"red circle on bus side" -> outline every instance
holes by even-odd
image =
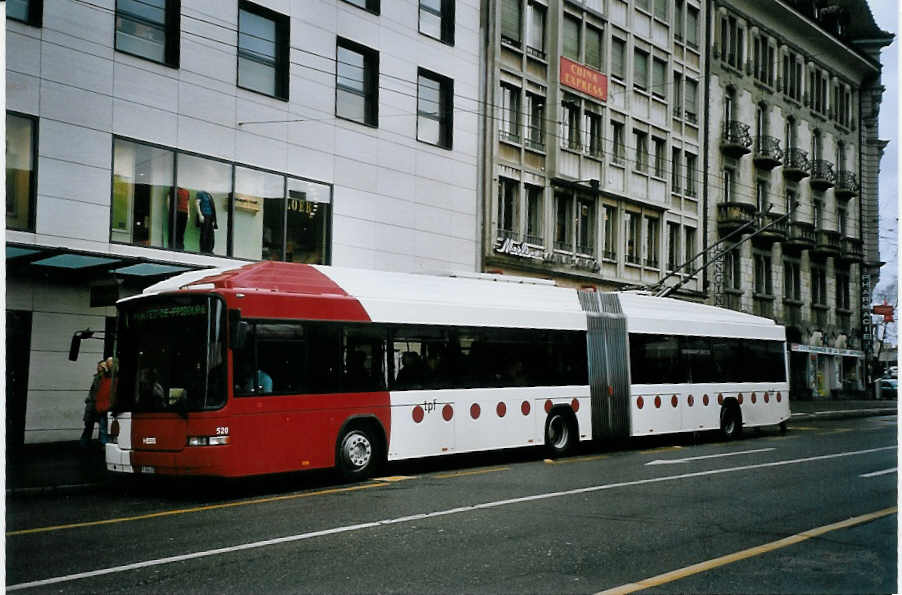
[[[743,404],[743,396],[740,392],[738,395],[738,402],[740,405]]]
[[[521,405],[521,411],[524,416],[529,415],[531,408],[530,403],[527,401],[523,401]]]
[[[765,403],[769,403],[769,394],[770,393],[766,392],[764,394],[764,401]]]
[[[442,414],[445,421],[450,421],[453,416],[453,407],[449,404],[447,404],[443,407]]]
[[[694,402],[694,397],[691,395],[689,395],[687,401],[688,406],[691,407],[693,406]]]
[[[545,401],[545,403],[544,408],[546,413],[549,413],[552,407],[552,401],[549,399]]]
[[[580,405],[578,399],[574,398],[571,403],[571,407],[574,412],[578,412]]]
[[[751,396],[751,400],[752,404],[756,404],[757,398],[756,393],[753,392]]]
[[[717,399],[719,405],[722,405],[723,403],[723,397],[722,393],[719,393]]]
[[[654,402],[656,408],[660,408],[661,404],[661,400],[660,396],[656,396]]]
[[[506,404],[503,402],[499,402],[496,407],[496,412],[499,417],[504,417],[506,413]]]
[[[676,408],[678,405],[678,399],[677,395],[673,395],[671,399],[671,403],[674,408]]]
[[[777,402],[781,402],[782,401],[782,397],[781,392],[778,392],[777,395]]]
[[[703,397],[703,404],[706,406],[710,405],[709,404],[709,396],[708,394],[704,394]]]
[[[476,403],[475,403],[471,405],[470,412],[472,419],[476,419],[480,416],[481,410],[480,406]]]
[[[642,409],[644,405],[644,400],[640,395],[637,399],[637,407],[638,409]]]
[[[424,412],[423,408],[419,405],[414,407],[412,413],[412,417],[415,423],[419,423],[423,421],[424,417]]]

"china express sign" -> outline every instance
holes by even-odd
[[[602,101],[606,101],[607,97],[607,77],[599,72],[572,61],[564,57],[560,57],[560,80],[561,84],[596,98]]]

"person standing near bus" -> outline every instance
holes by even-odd
[[[95,396],[95,408],[99,429],[99,439],[101,444],[104,445],[109,441],[108,434],[108,417],[107,412],[110,410],[112,402],[112,390],[113,358],[109,357],[98,367],[102,368],[100,381]]]
[[[85,405],[83,414],[84,428],[80,440],[81,447],[85,448],[89,446],[91,441],[95,422],[99,421],[96,405],[97,394],[103,378],[103,373],[106,366],[106,360],[100,360],[97,364],[97,366],[88,395],[84,401]],[[102,425],[101,433],[105,436],[106,432]]]

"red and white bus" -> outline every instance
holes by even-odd
[[[718,429],[733,437],[744,427],[783,424],[789,417],[785,331],[772,320],[689,302],[632,293],[601,293],[558,287],[551,282],[485,275],[433,276],[263,261],[235,268],[191,272],[166,280],[118,303],[116,413],[106,454],[107,468],[116,472],[238,477],[336,466],[349,480],[366,477],[385,461],[540,445],[560,455],[584,440]]]

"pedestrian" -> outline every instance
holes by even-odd
[[[95,408],[99,429],[99,439],[101,444],[104,445],[109,442],[108,433],[108,411],[110,410],[112,402],[112,394],[113,358],[109,357],[98,367],[102,368],[100,381],[95,394]]]
[[[84,401],[85,404],[83,417],[84,427],[80,440],[81,447],[86,448],[89,446],[93,435],[94,425],[98,420],[96,408],[96,396],[102,380],[106,360],[100,360],[97,364],[96,370],[88,395]]]

